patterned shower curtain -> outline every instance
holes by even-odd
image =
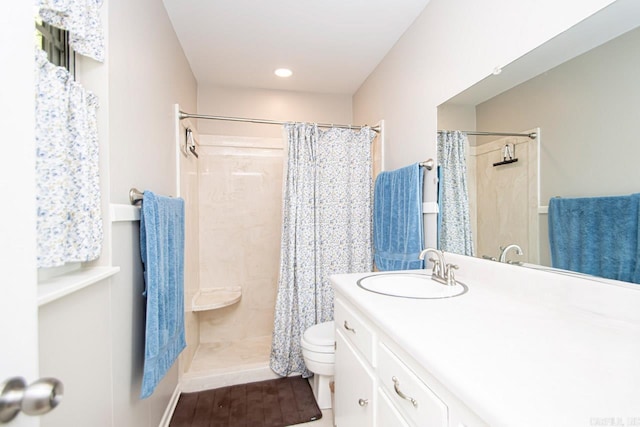
[[[440,213],[438,224],[439,234],[438,232],[439,249],[449,252],[472,256],[474,251],[470,223],[470,219],[465,152],[465,147],[469,144],[465,133],[456,131],[438,133],[438,150],[439,182],[438,200]]]
[[[371,143],[376,134],[369,128],[358,130],[332,128],[322,132],[316,125],[295,123],[285,125],[288,153],[286,179],[284,186],[283,217],[280,272],[276,305],[271,357],[271,369],[283,377],[295,371],[305,377],[312,376],[303,363],[300,340],[305,330],[312,325],[333,319],[333,290],[329,282],[329,275],[337,273],[364,272],[372,270],[372,180]]]

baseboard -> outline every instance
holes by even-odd
[[[176,407],[181,393],[181,388],[179,383],[174,390],[174,391],[169,402],[161,420],[158,427],[168,427],[170,423],[171,419]]]
[[[190,373],[184,374],[181,379],[181,390],[186,393],[197,392],[233,385],[279,378],[280,376],[274,373],[269,367],[268,362],[265,362],[264,366],[244,367],[224,372],[208,373],[200,373],[196,374]]]

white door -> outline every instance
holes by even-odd
[[[37,285],[35,257],[34,120],[34,10],[32,1],[5,1],[0,2],[0,150],[0,383],[11,377],[24,377],[29,384],[38,378]],[[20,414],[6,425],[10,427],[39,427],[39,418]]]

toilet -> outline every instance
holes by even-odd
[[[330,321],[315,325],[305,330],[301,341],[302,353],[304,362],[308,370],[314,373],[311,385],[317,403],[320,409],[328,409],[332,407],[331,402],[331,398],[330,383],[333,379],[334,374],[335,352],[335,336],[334,321]]]

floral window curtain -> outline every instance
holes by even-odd
[[[333,319],[333,290],[329,282],[330,274],[368,271],[372,270],[372,201],[371,142],[375,135],[368,127],[358,131],[334,128],[321,132],[316,125],[300,124],[285,125],[285,132],[288,142],[288,155],[284,199],[280,272],[271,357],[271,368],[283,377],[293,372],[300,372],[306,377],[311,375],[303,363],[300,340],[305,330],[312,325]]]
[[[439,133],[438,140],[438,162],[440,179],[438,200],[440,213],[439,218],[439,248],[444,251],[465,255],[473,255],[473,244],[470,223],[469,200],[468,196],[465,148],[468,142],[466,134],[457,131]]]
[[[103,31],[99,11],[103,0],[36,0],[36,4],[39,8],[39,14],[44,22],[65,30],[69,31],[70,35],[69,43],[75,52],[94,59],[103,63],[105,52]]]
[[[36,49],[35,61],[36,127],[35,131],[36,147],[37,267],[57,267],[69,262],[84,262],[96,259],[101,255],[103,237],[99,169],[99,147],[97,123],[98,98],[73,79],[65,68],[56,66],[49,62],[44,51]],[[76,52],[100,61],[104,61],[104,44],[101,22],[98,11],[103,0],[35,0],[42,20],[52,25],[70,32],[70,44]]]

